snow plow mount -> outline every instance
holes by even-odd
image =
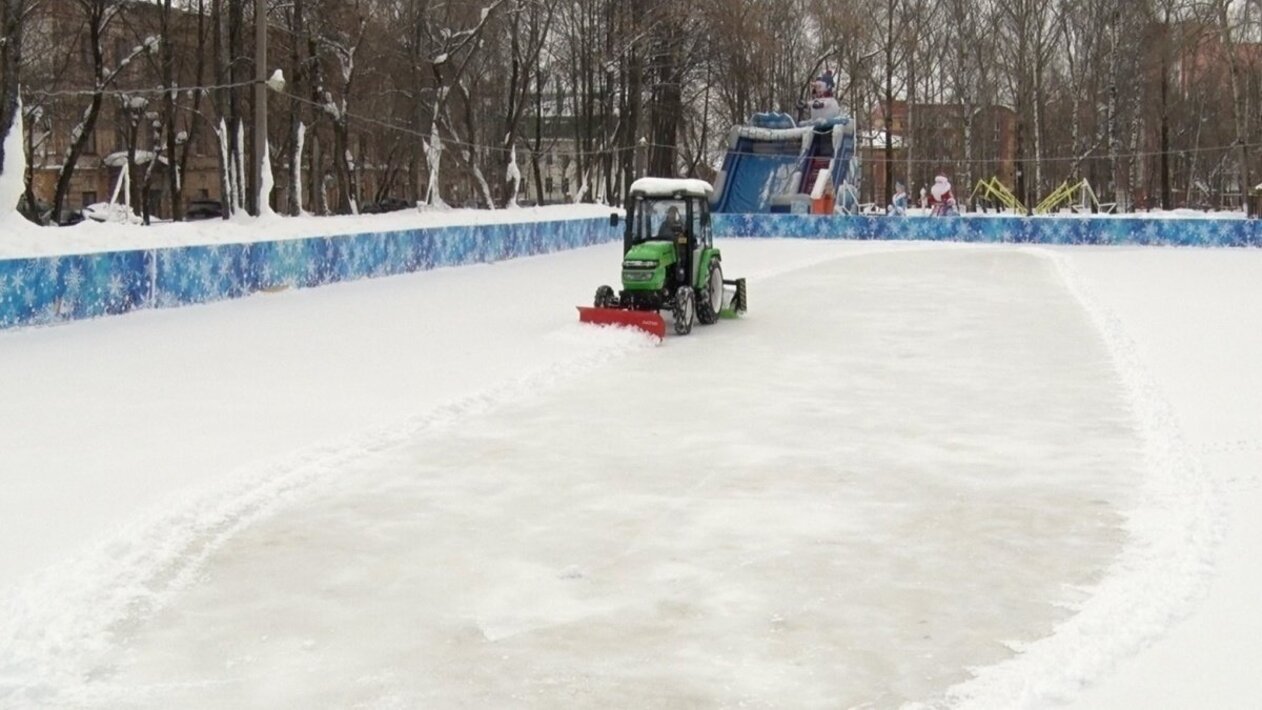
[[[724,318],[735,318],[747,311],[747,297],[746,282],[744,278],[730,280],[726,279],[723,282],[725,287],[723,301],[723,306],[719,315]]]

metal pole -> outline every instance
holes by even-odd
[[[256,40],[254,100],[254,124],[253,176],[254,196],[252,201],[255,215],[263,213],[263,201],[269,198],[262,194],[262,170],[267,142],[267,43],[266,0],[254,0]]]

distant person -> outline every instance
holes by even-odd
[[[895,192],[888,210],[889,214],[895,216],[906,216],[909,203],[909,197],[902,182],[899,181],[895,183]]]
[[[931,214],[935,216],[953,216],[958,215],[958,210],[949,180],[943,175],[938,175],[930,191]]]

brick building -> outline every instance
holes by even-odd
[[[907,101],[893,101],[887,118],[884,101],[873,107],[868,118],[867,140],[862,143],[866,199],[884,206],[890,199],[884,192],[886,168],[892,167],[895,180],[902,180],[915,199],[920,187],[930,185],[937,174],[943,174],[952,180],[958,198],[966,198],[977,180],[994,176],[1009,186],[1015,185],[1017,145],[1015,111],[1005,106],[975,106],[970,133],[971,163],[965,163],[965,108],[963,104],[916,103],[912,107],[909,131],[908,106]],[[892,166],[886,162],[884,133],[888,129],[894,146]]]

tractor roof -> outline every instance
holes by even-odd
[[[709,197],[713,191],[712,186],[706,181],[695,179],[678,179],[645,177],[638,179],[631,184],[630,189],[631,195],[636,196],[669,198],[678,195],[696,197]]]

